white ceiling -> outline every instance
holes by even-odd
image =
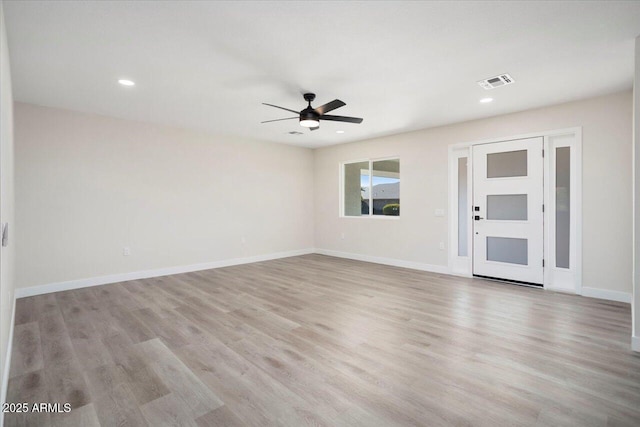
[[[523,110],[632,88],[634,40],[640,33],[640,1],[621,2],[292,2],[286,1],[234,2],[107,2],[4,1],[15,100],[246,137],[317,147]],[[314,107],[339,97],[348,105],[331,113],[365,118],[361,125],[322,122],[320,129],[312,133],[300,127],[295,120],[264,124],[259,121],[291,116],[287,112],[261,105],[263,101],[299,110],[306,106],[301,94],[308,90],[318,94]],[[502,73],[510,73],[517,83],[489,91],[480,88],[475,81]],[[135,80],[135,88],[124,88],[116,83],[120,77]],[[492,104],[479,104],[479,99],[488,96],[495,98]],[[304,131],[304,135],[287,135],[290,130]]]

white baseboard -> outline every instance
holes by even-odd
[[[582,296],[588,297],[608,300],[626,303],[631,303],[632,299],[631,293],[593,288],[583,287],[581,293]]]
[[[323,249],[316,249],[315,253],[331,256],[369,262],[406,268],[436,273],[466,277],[473,277],[468,275],[456,274],[451,271],[448,266],[443,266],[420,263],[388,258],[371,256]],[[582,288],[581,296],[627,303],[631,303],[631,293],[593,288]],[[549,290],[572,293],[576,292],[560,289],[548,288]]]
[[[441,266],[407,261],[389,258],[379,257],[321,249],[316,249],[315,253],[331,256],[381,264],[437,273],[465,277],[474,277],[471,275],[461,274],[457,274],[451,271],[448,266]],[[627,303],[631,303],[631,293],[616,291],[605,290],[596,288],[582,288],[582,296]],[[546,288],[553,291],[566,292],[575,294],[576,292],[562,289]]]
[[[5,363],[3,369],[2,383],[1,387],[0,398],[0,403],[4,403],[6,402],[8,386],[10,371],[11,364],[12,346],[13,341],[15,318],[16,302],[16,298],[14,295],[13,301],[11,317],[9,329],[8,341],[7,345]],[[4,426],[4,411],[0,415],[0,427]]]
[[[15,289],[15,298],[21,298],[50,293],[121,282],[191,272],[252,263],[271,260],[315,253],[315,249],[311,248],[274,253],[249,257],[239,258],[180,266],[133,272],[75,280]]]
[[[457,275],[450,271],[448,266],[437,265],[401,260],[392,258],[380,257],[323,249],[308,248],[304,249],[247,257],[202,263],[118,274],[60,282],[24,288],[15,289],[15,298],[21,298],[49,293],[134,280],[212,269],[284,258],[314,253],[337,257],[424,271],[442,274]],[[626,292],[606,290],[595,288],[582,288],[582,296],[628,303],[631,303],[631,294]]]
[[[330,256],[368,262],[393,266],[436,273],[452,275],[447,266],[433,265],[390,258],[380,257],[351,253],[322,249],[316,249],[314,253]]]
[[[636,352],[640,352],[640,337],[638,336],[632,336],[631,345],[631,349]]]

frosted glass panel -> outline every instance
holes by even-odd
[[[509,194],[507,195],[487,195],[487,219],[492,220],[528,220],[527,201],[527,194]]]
[[[556,252],[556,267],[563,268],[570,268],[570,166],[570,147],[558,147],[556,150],[556,232],[555,240]]]
[[[516,151],[488,154],[487,157],[487,178],[514,177],[523,176],[527,176],[527,150]]]
[[[469,208],[467,202],[467,157],[458,158],[458,256],[468,256],[467,249],[467,226],[469,214]]]
[[[487,237],[487,260],[515,264],[528,265],[528,243],[527,239],[517,238],[491,237]]]

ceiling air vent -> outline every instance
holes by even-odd
[[[477,82],[480,86],[487,90],[493,89],[498,87],[503,86],[514,83],[514,79],[508,74],[501,74],[501,75],[493,77],[483,80]]]
[[[295,131],[292,131],[288,132],[288,134],[293,135],[300,135],[304,134],[301,132]]]

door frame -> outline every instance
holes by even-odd
[[[448,200],[449,210],[448,215],[449,223],[448,238],[449,242],[448,269],[451,274],[467,277],[473,277],[473,255],[472,238],[473,225],[470,210],[467,219],[467,256],[459,256],[458,239],[458,158],[467,157],[467,206],[472,207],[473,181],[473,163],[471,146],[475,145],[486,144],[538,137],[542,137],[544,150],[543,169],[544,188],[543,199],[545,208],[544,217],[544,254],[545,262],[543,288],[551,290],[581,294],[582,288],[582,127],[569,128],[452,144],[448,148]],[[570,147],[570,265],[569,269],[556,267],[555,246],[555,231],[556,227],[555,212],[555,149],[562,147]]]

